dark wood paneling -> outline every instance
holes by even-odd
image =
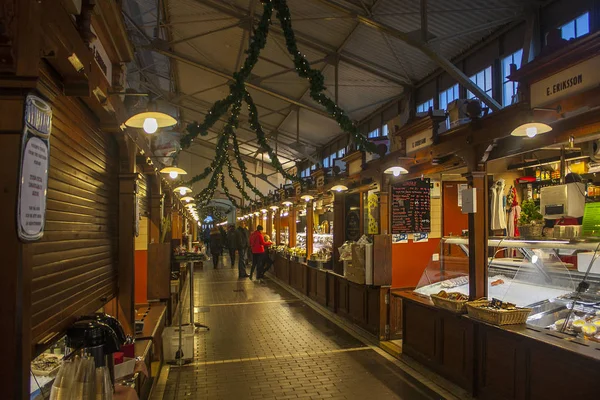
[[[469,321],[459,315],[455,315],[440,310],[441,323],[440,330],[440,337],[441,347],[439,355],[441,359],[441,367],[444,371],[445,376],[456,382],[461,386],[469,390],[473,382],[473,372],[474,368],[473,355],[474,344],[473,324]]]
[[[317,269],[315,268],[309,267],[307,270],[307,289],[308,295],[311,299],[316,300],[317,296]]]
[[[147,298],[155,300],[162,299],[169,299],[170,295],[171,249],[170,243],[150,243],[148,246],[148,276],[149,278],[147,282]]]
[[[385,319],[381,312],[385,310],[385,295],[382,300],[382,294],[383,290],[379,287],[373,287],[363,286],[365,290],[366,308],[366,327],[368,331],[376,335],[385,334],[385,327],[381,329],[381,322],[384,322],[384,327],[385,325]]]
[[[327,292],[328,288],[327,281],[327,272],[323,270],[316,270],[316,301],[323,306],[327,306]]]
[[[50,163],[45,236],[39,241],[30,245],[32,269],[32,345],[50,333],[63,331],[78,315],[95,311],[116,294],[116,266],[118,211],[118,174],[119,162],[118,147],[114,137],[99,130],[94,120],[76,99],[59,97],[52,102],[53,112],[53,129],[50,141]],[[58,89],[46,76],[43,88]]]
[[[336,276],[332,274],[327,274],[327,307],[331,310],[335,312],[336,312],[336,299],[337,295],[336,284]]]
[[[348,302],[349,314],[352,319],[361,324],[366,325],[366,297],[365,286],[356,284],[349,282],[348,285]]]
[[[402,298],[392,293],[390,296],[390,339],[402,339]]]
[[[517,366],[517,348],[518,344],[515,338],[508,337],[500,331],[488,330],[483,330],[481,338],[481,354],[480,367],[479,390],[482,395],[487,394],[487,398],[497,398],[512,399],[516,398],[515,373]]]
[[[374,235],[373,254],[373,285],[378,286],[392,285],[392,264],[391,235]]]
[[[435,310],[407,301],[403,301],[403,352],[412,357],[420,361],[426,360],[430,362],[434,361],[436,354],[437,341],[436,336],[436,330],[437,314]]]
[[[348,289],[349,284],[347,280],[339,276],[335,276],[335,283],[337,298],[336,297],[337,313],[343,316],[347,316],[349,312]]]

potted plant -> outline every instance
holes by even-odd
[[[522,202],[520,216],[518,220],[518,225],[520,236],[527,238],[532,238],[541,237],[544,224],[544,219],[538,207],[533,200],[529,199]]]

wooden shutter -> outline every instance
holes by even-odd
[[[92,115],[77,99],[58,96],[51,100],[53,112],[53,125],[50,143],[50,161],[45,232],[41,240],[28,246],[31,252],[32,271],[31,320],[33,345],[53,333],[62,332],[78,316],[93,312],[99,308],[109,299],[116,295],[117,287],[118,207],[119,194],[118,189],[119,158],[118,145],[114,137],[101,131]],[[43,80],[42,95],[45,87],[50,93],[61,93],[56,85],[47,77]]]

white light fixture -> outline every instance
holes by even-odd
[[[533,255],[531,259],[531,262],[534,264],[538,262],[538,257],[537,255]]]
[[[187,172],[181,168],[180,168],[176,166],[172,166],[170,167],[166,167],[164,168],[159,172],[168,174],[172,179],[176,179],[179,175],[183,175],[187,174]]]
[[[259,213],[258,211],[254,213],[255,216],[259,216],[260,215],[260,211]]]
[[[194,200],[195,200],[194,197],[188,196],[184,196],[186,197],[182,197],[181,200],[182,201],[187,202],[185,203],[189,203]]]
[[[268,210],[264,208],[259,211],[262,212],[264,214],[266,214]]]
[[[386,174],[391,174],[396,177],[400,176],[402,174],[407,174],[408,172],[409,171],[404,168],[399,166],[396,166],[388,168],[383,172]]]
[[[187,194],[192,192],[192,189],[188,187],[184,186],[180,186],[176,188],[175,187],[174,192],[179,192],[180,195],[183,196]]]
[[[301,199],[307,202],[308,202],[314,199],[315,198],[311,195],[306,194],[306,195],[301,196]]]
[[[269,207],[271,208],[270,209],[274,211],[276,211],[279,207],[277,205],[273,205]]]
[[[282,205],[287,206],[288,206],[288,207],[293,205],[293,202],[287,200],[283,202],[282,201]]]
[[[348,191],[348,187],[344,185],[336,185],[332,187],[331,190],[338,192]]]
[[[532,138],[540,134],[543,134],[552,131],[552,127],[546,124],[537,122],[532,122],[530,123],[526,123],[521,125],[512,131],[511,136],[526,137]]]
[[[153,101],[148,103],[148,110],[144,112],[138,113],[129,118],[125,123],[126,126],[134,128],[143,128],[146,133],[151,134],[156,132],[160,128],[166,128],[177,124],[177,120],[170,115],[163,112],[157,111],[157,103]]]

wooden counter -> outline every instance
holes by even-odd
[[[278,254],[275,259],[274,274],[279,281],[289,286],[318,303],[364,329],[381,340],[386,340],[388,329],[388,308],[387,299],[389,295],[389,286],[374,286],[360,285],[349,281],[343,276],[332,271],[311,267],[306,264],[287,259]]]
[[[470,392],[474,394],[474,374],[475,366],[474,361],[475,323],[461,316],[435,307],[430,299],[414,294],[411,290],[398,293],[402,299],[402,353],[409,356]]]
[[[411,357],[482,399],[562,399],[584,397],[597,398],[600,363],[600,349],[583,341],[566,339],[560,333],[535,329],[522,325],[496,326],[475,320],[465,315],[457,315],[435,307],[429,298],[414,294],[411,290],[397,293],[402,299],[402,313],[403,353]]]

